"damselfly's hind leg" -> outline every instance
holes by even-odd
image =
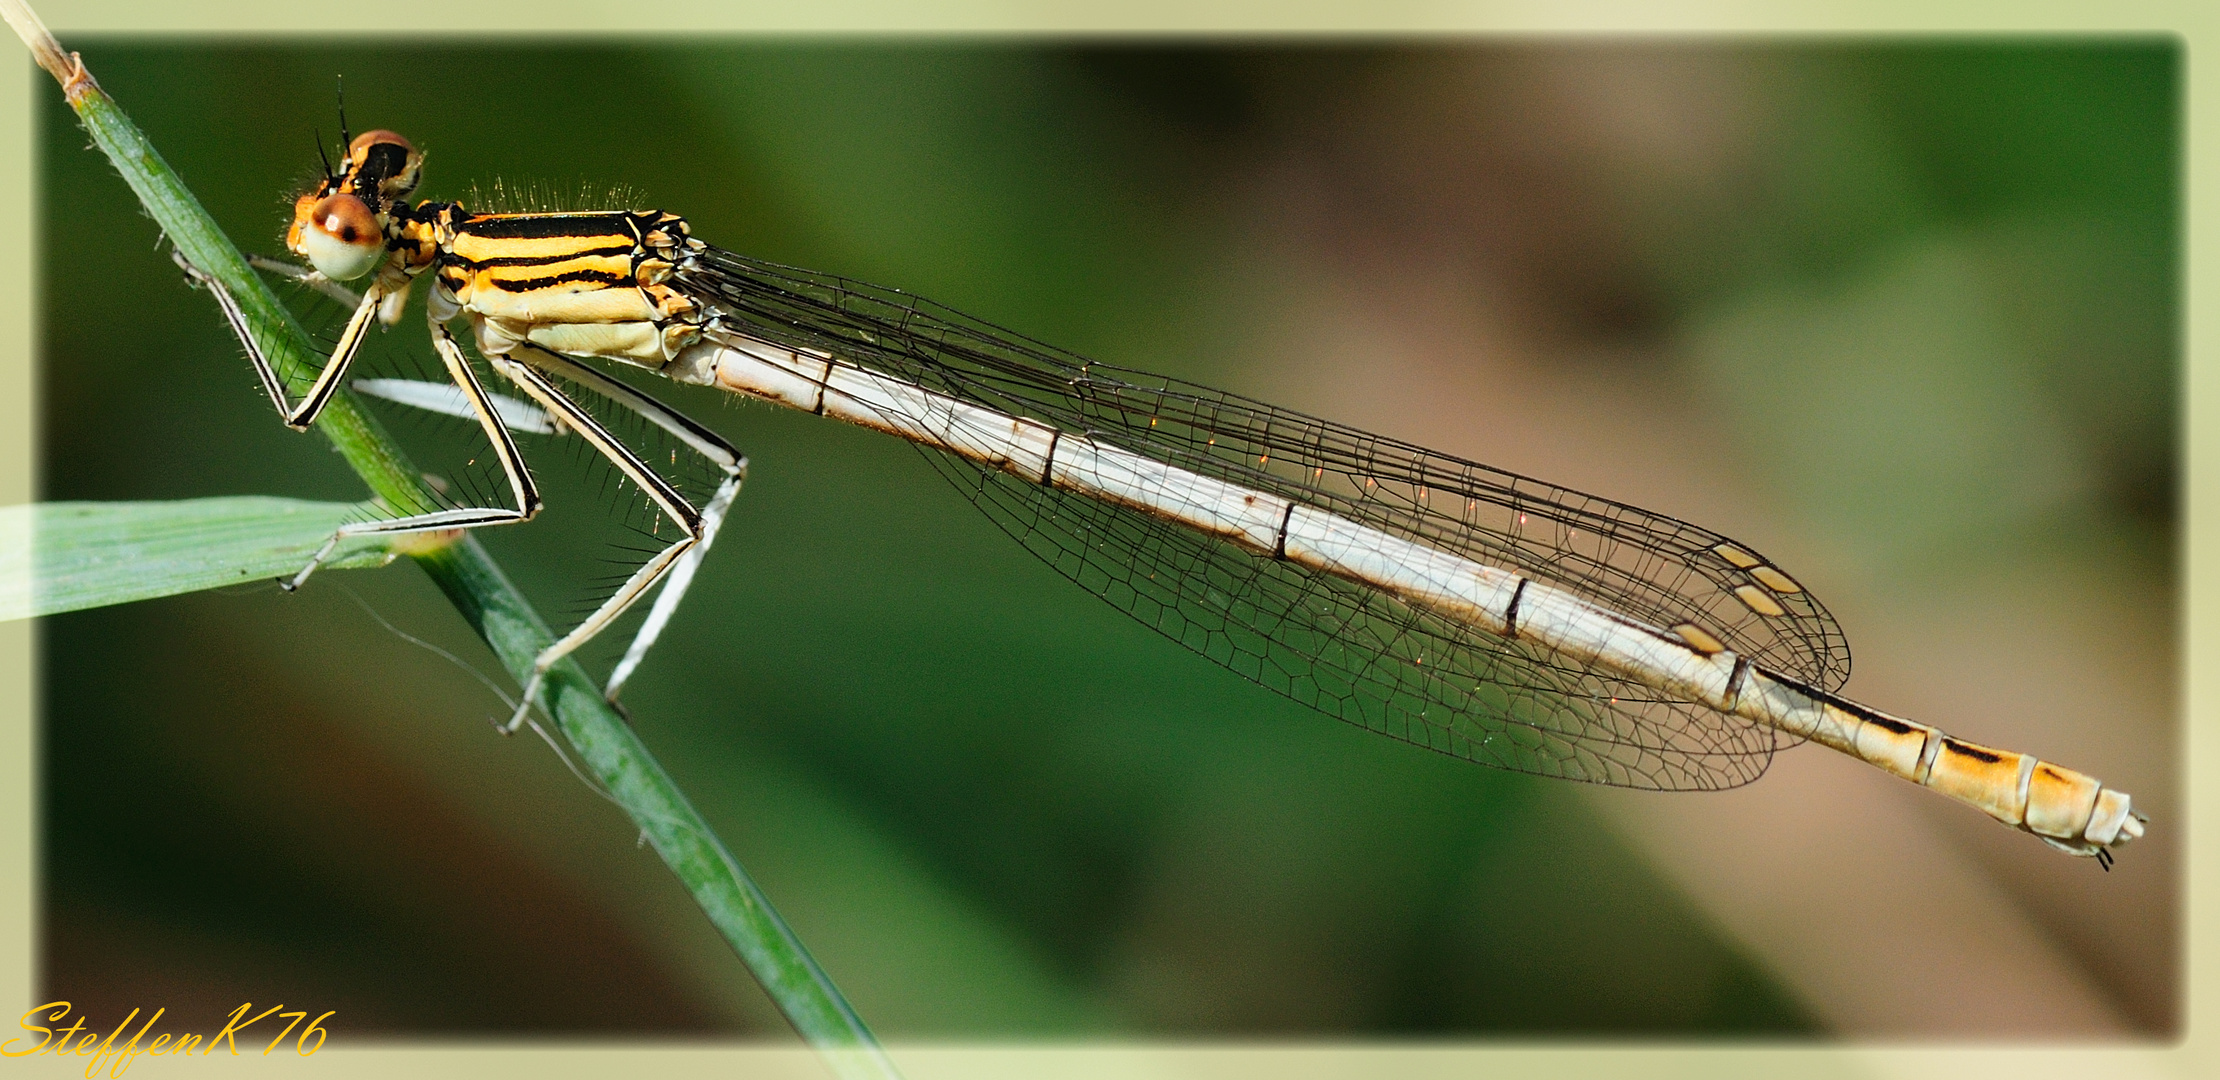
[[[509,431],[496,418],[492,404],[457,345],[442,327],[435,326],[433,337],[454,383],[486,432],[510,484],[516,508],[470,507],[440,510],[342,526],[296,575],[279,581],[288,591],[299,588],[346,537],[369,535],[396,535],[464,529],[523,521],[535,515],[542,504]],[[300,403],[289,402],[281,380],[248,325],[243,312],[227,288],[177,253],[173,256],[191,283],[210,292],[248,354],[258,376],[287,425],[305,431],[329,403],[361,343],[371,318],[405,293],[374,283],[360,298],[338,344]],[[342,296],[352,295],[334,284]]]
[[[578,433],[663,510],[682,535],[639,568],[587,618],[537,656],[516,712],[501,730],[513,732],[524,723],[549,668],[600,633],[660,581],[664,586],[640,630],[608,681],[603,695],[614,706],[623,686],[662,631],[684,595],[746,476],[746,461],[736,448],[713,432],[642,392],[568,357],[524,343],[505,356],[488,354],[491,363],[565,426]],[[550,380],[549,372],[587,387],[671,434],[717,467],[724,475],[708,500],[697,508]]]

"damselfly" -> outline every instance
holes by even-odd
[[[217,296],[287,424],[306,428],[338,388],[372,319],[396,322],[415,278],[429,273],[431,336],[452,384],[378,381],[359,388],[409,405],[475,419],[493,445],[514,505],[449,507],[348,526],[342,534],[420,532],[527,521],[541,504],[510,428],[575,431],[642,490],[679,532],[538,660],[509,729],[523,722],[548,667],[597,634],[660,582],[663,590],[605,688],[612,701],[671,616],[740,486],[745,460],[725,439],[581,359],[613,361],[884,431],[912,441],[995,523],[1066,576],[1174,640],[1257,682],[1357,726],[1474,762],[1528,773],[1651,790],[1720,790],[1757,779],[1776,750],[1808,738],[1973,806],[2062,850],[2103,860],[2144,831],[2128,794],[2036,757],[1974,745],[1839,697],[1849,655],[1837,622],[1806,589],[1750,546],[1674,519],[1190,383],[1096,363],[901,292],[743,257],[694,239],[684,218],[659,211],[477,214],[456,203],[412,202],[422,156],[400,135],[377,130],[348,141],[345,160],[298,200],[287,245],[314,268],[286,271],[324,290],[368,278],[328,361],[300,401],[292,401],[219,284],[187,269]],[[637,415],[707,461],[722,478],[697,505],[578,402],[581,393]],[[533,404],[489,394],[449,326],[465,318],[482,357]]]

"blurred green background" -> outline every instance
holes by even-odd
[[[353,128],[393,127],[428,151],[425,197],[454,199],[487,182],[625,188],[722,247],[904,288],[1096,358],[1204,381],[1702,522],[1768,551],[1835,608],[1860,658],[1881,656],[1875,705],[2104,775],[2164,814],[2173,801],[2179,47],[2168,40],[1833,44],[837,42],[791,39],[692,45],[72,41],[243,248],[275,254],[291,191],[335,132],[333,75],[344,74]],[[1936,973],[1828,974],[1860,945],[1849,930],[1808,963],[1747,928],[1804,889],[1852,898],[1918,888],[1886,870],[1717,902],[1652,834],[1574,786],[1490,771],[1373,737],[1281,700],[1151,634],[1032,561],[892,439],[687,389],[669,395],[750,453],[752,477],[688,604],[627,694],[639,730],[881,1034],[899,1037],[1995,1034],[2019,1030],[1968,1005],[1899,1024],[1856,1008]],[[497,671],[428,583],[408,565],[320,577],[296,597],[262,587],[69,615],[44,623],[43,983],[96,1017],[151,1003],[215,1016],[248,998],[339,1009],[335,1034],[782,1034],[784,1025],[625,823],[534,741],[490,734],[499,703],[465,673],[390,634],[360,607]],[[253,493],[354,500],[360,489],[320,440],[283,430],[207,298],[185,288],[129,194],[42,85],[44,499],[146,499]],[[2095,1008],[2087,1031],[2165,1035],[2177,1026],[2176,833],[2162,822],[2109,880],[1954,807],[1914,804],[1923,833]],[[529,591],[553,587],[597,556],[590,511],[482,537]],[[1753,867],[1790,842],[1726,832],[1703,845]],[[2089,926],[2094,897],[2134,898],[2138,917]],[[1841,762],[1846,785],[1939,800]]]

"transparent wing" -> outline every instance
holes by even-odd
[[[1098,364],[905,294],[711,249],[677,281],[722,311],[738,331],[793,348],[816,349],[1003,413],[1026,417],[1201,474],[1319,507],[1374,528],[1553,584],[1661,628],[1692,622],[1753,663],[1830,690],[1848,677],[1848,646],[1827,610],[1749,547],[1684,522],[1202,386]],[[1466,759],[1518,771],[1632,787],[1679,790],[1729,787],[1756,779],[1786,736],[1516,641],[1506,641],[1348,581],[1250,552],[1175,524],[928,451],[928,457],[1002,528],[1061,572],[1134,617],[1248,678],[1358,726]],[[1743,598],[1756,593],[1776,609],[1762,614]]]

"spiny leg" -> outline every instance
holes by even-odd
[[[745,476],[745,462],[743,458],[737,468],[729,472],[702,509],[699,540],[687,550],[671,571],[648,614],[623,657],[612,671],[604,687],[604,696],[612,706],[624,711],[617,699],[624,685],[656,642],[690,587],[696,571],[710,549],[724,518],[734,501]]]
[[[531,364],[509,356],[488,356],[497,369],[589,443],[652,499],[682,532],[680,537],[640,567],[582,623],[537,655],[516,712],[502,730],[510,733],[522,726],[550,667],[602,631],[697,549],[715,527],[689,501],[535,367],[541,366],[587,385],[675,435],[719,465],[727,475],[709,502],[721,519],[744,475],[744,459],[718,436],[657,401],[568,358],[528,345],[512,351],[530,356]],[[668,609],[659,601],[660,620],[650,617],[656,634],[669,617]],[[645,646],[637,638],[627,657],[633,667]]]
[[[699,539],[672,564],[648,616],[606,683],[604,693],[611,705],[623,711],[617,695],[656,641],[683,599],[746,475],[746,460],[730,443],[663,403],[568,357],[528,345],[513,351],[529,353],[531,365],[587,385],[679,438],[724,473],[724,478],[700,510]],[[401,380],[375,380],[355,383],[356,391],[444,415],[471,416],[470,406],[451,384]],[[535,405],[487,393],[497,413],[512,430],[543,434],[566,432],[568,428]]]
[[[405,516],[400,518],[342,526],[295,577],[281,584],[288,592],[300,587],[345,537],[470,528],[520,522],[534,517],[542,506],[537,490],[507,427],[500,421],[493,406],[462,351],[444,326],[433,326],[432,342],[445,362],[456,387],[461,390],[488,437],[512,489],[517,508],[469,507]]]
[[[720,436],[658,400],[574,359],[529,345],[532,364],[585,384],[677,437],[717,467],[725,476],[700,510],[699,537],[671,569],[656,600],[630,646],[609,677],[604,688],[605,698],[615,707],[622,688],[657,640],[686,594],[744,480],[748,466],[744,454]]]
[[[250,332],[238,303],[223,284],[192,264],[179,253],[172,256],[193,284],[212,293],[226,319],[245,348],[261,382],[287,425],[297,431],[308,428],[329,402],[358,351],[371,319],[394,291],[377,279],[362,295],[337,344],[304,397],[298,403],[290,402],[270,361]]]
[[[434,340],[447,364],[450,376],[463,392],[494,445],[495,452],[509,478],[518,508],[465,507],[342,526],[296,575],[279,583],[289,591],[299,588],[347,536],[390,535],[469,528],[527,520],[538,511],[540,500],[511,437],[495,417],[486,395],[452,338],[435,326]],[[243,311],[227,288],[179,254],[172,256],[193,284],[210,292],[245,350],[267,392],[288,426],[304,431],[328,404],[361,342],[368,320],[384,300],[395,295],[375,284],[363,294],[343,336],[306,397],[297,406],[290,404],[273,366],[249,330]]]
[[[251,332],[244,315],[235,298],[225,286],[190,262],[181,251],[172,251],[172,257],[191,285],[209,292],[216,301],[225,320],[243,346],[258,377],[281,417],[289,415],[291,407],[281,383],[267,357]]]

